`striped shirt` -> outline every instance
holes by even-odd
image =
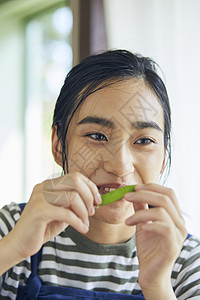
[[[135,236],[125,243],[114,245],[102,245],[91,241],[69,226],[66,230],[48,242],[43,246],[42,259],[38,268],[38,274],[43,284],[48,285],[71,287],[88,290],[137,295],[141,290],[138,283],[139,265],[136,251]],[[181,252],[174,265],[171,278],[172,285],[176,295],[179,300],[190,299],[200,299],[200,241],[192,235],[190,238],[185,240]],[[29,257],[0,276],[0,299],[16,299],[18,286],[25,284],[31,272],[30,257]],[[18,204],[11,203],[0,210],[0,234],[1,238],[7,234],[14,226],[21,214],[21,210]]]

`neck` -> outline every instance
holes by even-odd
[[[108,224],[98,220],[91,217],[90,220],[90,227],[89,231],[85,234],[86,237],[94,242],[101,244],[108,244],[106,245],[112,244],[116,244],[123,243],[129,240],[135,233],[135,226],[128,226],[125,224]]]

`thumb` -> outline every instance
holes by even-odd
[[[147,210],[148,208],[148,207],[147,203],[142,203],[132,202],[134,208],[134,212],[135,212],[132,216],[125,220],[127,221],[125,223],[128,225],[132,225],[133,223],[134,216],[137,211],[142,210]]]
[[[133,202],[134,211],[136,212],[137,211],[141,210],[148,209],[148,205],[145,203],[139,203]]]

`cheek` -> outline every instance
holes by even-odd
[[[143,178],[143,182],[146,183],[152,182],[157,183],[160,176],[163,164],[164,158],[164,151],[161,150],[161,151],[153,153],[149,153],[145,155],[141,155],[138,160],[139,161],[137,169],[140,175]]]
[[[79,172],[89,178],[99,169],[102,163],[101,155],[97,153],[92,147],[82,143],[78,140],[76,144],[74,141],[73,144],[68,145],[68,161],[69,171],[72,172]]]

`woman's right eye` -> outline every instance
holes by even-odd
[[[96,132],[97,133],[86,134],[85,136],[91,137],[92,139],[96,140],[100,140],[107,141],[107,138],[105,137],[106,136],[100,133]]]

